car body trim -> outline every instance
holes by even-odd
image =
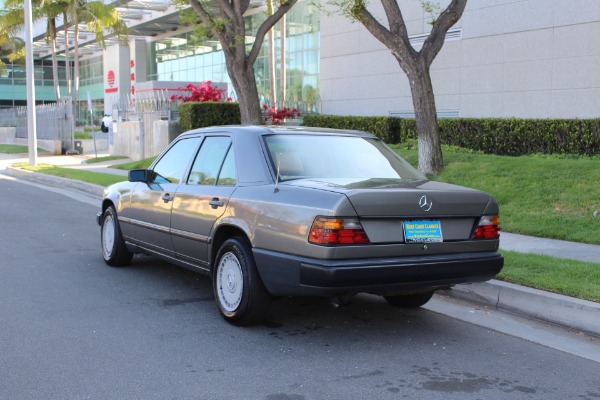
[[[131,250],[137,253],[141,252],[145,252],[163,260],[177,265],[190,270],[203,272],[207,275],[210,271],[210,267],[209,263],[202,262],[199,260],[193,258],[194,262],[180,258],[175,254],[170,254],[165,251],[161,251],[151,246],[139,241],[133,240],[131,238],[127,238],[126,243]]]
[[[181,230],[169,228],[161,225],[153,224],[129,218],[119,216],[118,218],[120,222],[142,227],[173,235],[174,235],[201,242],[210,244],[212,240],[211,236],[207,236]]]
[[[212,240],[211,236],[207,236],[190,232],[171,228],[170,231],[172,235],[174,235],[185,238],[201,242],[210,244]]]
[[[357,218],[362,220],[381,219],[394,219],[399,220],[422,219],[455,219],[476,218],[480,218],[482,214],[473,214],[471,215],[467,214],[463,215],[441,214],[422,215],[410,214],[405,214],[401,215],[362,215]]]
[[[130,218],[127,218],[119,216],[119,218],[118,216],[119,222],[128,223],[132,225],[150,229],[169,234],[170,232],[170,228],[165,226],[154,224],[149,223],[134,219]]]
[[[159,246],[153,245],[147,242],[127,236],[124,236],[124,240],[128,246],[130,245],[133,247],[129,250],[135,253],[139,253],[139,251],[136,251],[136,247],[144,250],[145,251],[159,254],[163,254],[171,258],[175,258],[175,254],[173,251]]]

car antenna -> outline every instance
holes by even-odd
[[[276,176],[276,180],[275,184],[274,193],[276,193],[279,191],[278,186],[279,181],[280,177],[280,166],[282,153],[278,153],[277,167]]]

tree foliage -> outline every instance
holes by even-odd
[[[174,94],[170,97],[170,101],[180,100],[182,103],[193,102],[217,102],[222,100],[222,97],[226,90],[217,88],[213,86],[211,81],[202,81],[199,86],[197,86],[191,83],[184,87],[177,88],[181,92],[189,92],[190,94],[186,96],[179,94]]]
[[[197,37],[212,37],[219,41],[225,57],[227,70],[237,95],[240,106],[241,119],[243,124],[262,124],[263,122],[254,72],[254,66],[267,33],[293,6],[298,0],[283,0],[278,3],[278,8],[273,11],[272,15],[267,15],[255,32],[248,31],[244,17],[250,6],[250,0],[176,0],[179,5],[190,5],[194,15],[185,17],[185,21],[192,21],[196,26]],[[250,36],[254,32],[254,37]]]
[[[4,73],[6,66],[3,59],[7,60],[10,62],[23,62],[25,55],[25,42],[21,39],[17,37],[13,37],[9,35],[8,31],[3,28],[1,14],[0,17],[0,75]]]

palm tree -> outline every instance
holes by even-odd
[[[65,65],[65,76],[66,82],[67,96],[71,97],[71,70],[69,60],[69,51],[70,47],[69,42],[69,30],[68,17],[67,13],[64,8],[62,13],[63,17],[63,26],[65,41],[64,51]]]
[[[56,42],[57,38],[56,21],[56,17],[49,17],[47,21],[47,30],[46,39],[50,44],[51,48],[52,62],[53,80],[55,93],[57,102],[60,100],[60,89],[58,75],[58,64],[56,52]]]
[[[74,79],[73,102],[77,105],[78,95],[79,53],[79,23],[85,23],[88,30],[95,33],[97,43],[105,47],[105,29],[110,34],[114,35],[123,43],[127,43],[127,26],[115,7],[105,5],[102,1],[68,0],[35,0],[32,5],[34,20],[46,19],[47,23],[46,39],[50,46],[52,58],[54,88],[57,102],[61,98],[58,74],[57,47],[57,19],[58,15],[63,15],[63,27],[65,34],[65,59],[67,86],[67,93],[71,95],[71,75],[69,65],[69,24],[74,25]],[[24,24],[23,5],[22,0],[5,0],[5,7],[7,11],[0,15],[0,26],[3,37],[12,38],[21,30]]]
[[[4,72],[6,66],[2,59],[7,59],[11,62],[18,61],[24,58],[25,42],[21,39],[10,35],[9,30],[3,26],[4,21],[2,20],[2,16],[0,16],[0,74]]]
[[[60,90],[58,76],[58,64],[56,54],[56,42],[57,38],[56,21],[56,17],[63,11],[65,6],[61,0],[34,0],[32,4],[32,11],[34,20],[47,19],[47,24],[46,39],[49,43],[51,48],[52,57],[53,75],[55,91],[57,101],[60,101]],[[0,23],[1,31],[9,38],[15,38],[17,34],[21,31],[24,25],[24,14],[22,1],[18,0],[5,0],[4,5],[6,10],[0,17]]]
[[[73,50],[74,66],[73,81],[74,85],[73,94],[73,98],[74,106],[77,107],[79,95],[79,42],[80,24],[85,24],[88,31],[93,32],[99,45],[105,48],[105,30],[107,30],[108,34],[116,36],[122,44],[127,44],[127,26],[119,13],[114,7],[106,5],[101,1],[70,0],[65,12],[65,20],[68,18],[74,29],[74,46]],[[68,61],[68,53],[66,52],[65,56]],[[68,38],[66,38],[67,43],[68,45]]]

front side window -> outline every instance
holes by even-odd
[[[186,184],[193,185],[214,185],[218,183],[220,185],[235,185],[236,178],[233,152],[231,149],[231,139],[228,137],[208,137],[205,140],[194,162],[188,179]]]
[[[153,178],[151,183],[169,183],[178,184],[183,178],[183,176],[188,165],[196,150],[201,138],[190,138],[188,139],[180,140],[169,149],[157,163],[153,169]]]

